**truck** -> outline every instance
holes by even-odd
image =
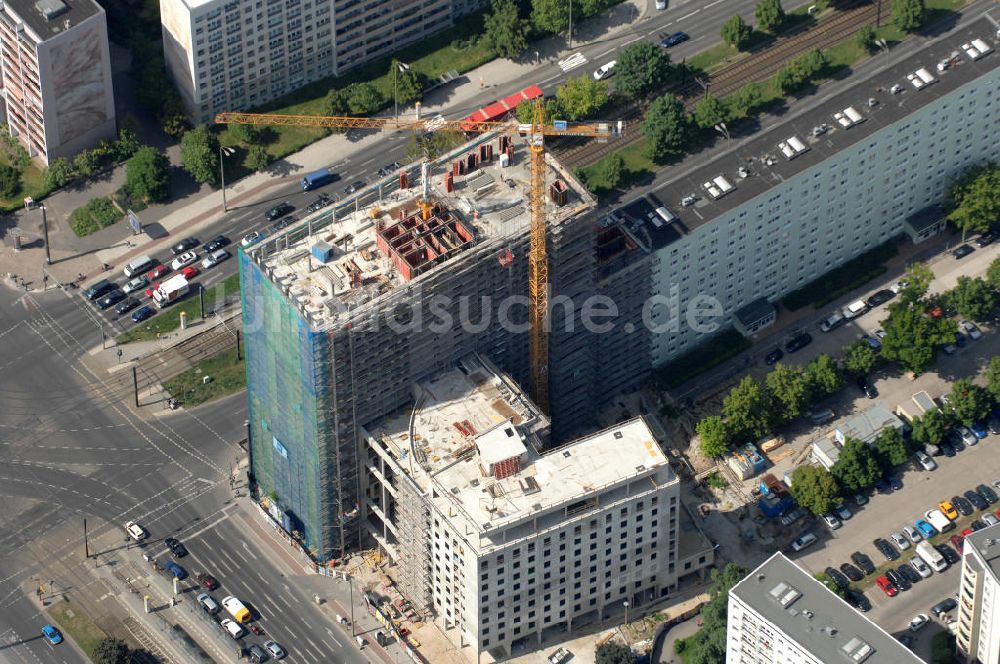
[[[916,544],[916,552],[918,556],[932,568],[935,572],[941,572],[946,569],[948,565],[941,553],[926,541],[921,541]]]
[[[223,608],[230,614],[235,621],[241,624],[247,624],[251,619],[251,613],[239,599],[233,596],[228,596],[222,599]]]
[[[939,509],[933,509],[925,512],[925,518],[939,533],[943,533],[952,529],[955,527],[953,522]]]
[[[153,291],[153,298],[158,308],[162,309],[168,306],[184,295],[189,291],[189,283],[183,274],[178,274],[162,282],[158,288]]]
[[[300,184],[303,191],[310,191],[339,179],[338,175],[327,168],[323,168],[310,173],[303,177]]]

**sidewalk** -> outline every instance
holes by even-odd
[[[116,267],[136,256],[157,251],[173,244],[178,237],[195,233],[224,217],[221,190],[208,192],[203,188],[189,196],[192,200],[188,205],[155,206],[139,214],[145,227],[156,224],[167,234],[155,239],[146,234],[134,237],[124,221],[102,231],[103,246],[94,246],[93,237],[76,239],[65,219],[49,219],[50,237],[59,234],[72,239],[65,248],[49,243],[53,263],[45,269],[61,283],[72,281],[81,273],[89,280],[100,276],[102,262]],[[520,62],[504,59],[494,60],[464,74],[460,82],[432,92],[424,100],[420,116],[425,117],[448,113],[459,117],[489,103],[493,98],[489,89],[520,81],[528,85],[535,70],[577,51],[584,42],[604,39],[632,28],[646,16],[652,3],[645,0],[628,0],[600,17],[588,20],[576,27],[574,34],[578,46],[570,49],[562,36],[554,36],[532,45],[539,58],[524,58]],[[264,173],[257,173],[226,186],[228,207],[246,207],[266,199],[269,194],[306,173],[364,153],[371,147],[385,140],[377,133],[350,141],[346,135],[334,135],[324,138],[273,164]],[[21,275],[34,286],[41,285],[45,255],[41,214],[38,210],[22,210],[13,213],[14,226],[21,230],[24,250],[14,253],[12,237],[5,239],[0,255],[3,272]],[[77,206],[59,205],[59,197],[80,198],[80,191],[59,191],[44,201],[54,208],[71,210]],[[399,109],[402,117],[412,117],[413,107]],[[115,170],[108,178],[120,179],[122,174]]]

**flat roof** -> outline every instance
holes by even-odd
[[[923,663],[918,657],[875,623],[869,620],[783,554],[778,551],[730,590],[730,594],[768,620],[772,626],[821,661],[830,664],[841,662],[859,664],[895,664],[907,662]]]
[[[939,223],[945,217],[944,212],[939,205],[932,205],[919,210],[908,217],[905,221],[913,231],[918,233],[926,229]]]
[[[103,11],[102,7],[93,0],[3,0],[3,11],[19,18],[40,40],[45,41]]]
[[[866,410],[851,417],[840,424],[836,429],[837,433],[845,438],[857,438],[865,442],[870,442],[870,440],[884,429],[890,426],[897,428],[903,428],[903,423],[899,417],[881,404],[876,404]]]
[[[741,323],[747,326],[767,317],[773,316],[776,312],[775,306],[768,301],[766,297],[761,297],[745,305],[737,310],[734,315]]]
[[[685,168],[684,161],[672,170],[678,175],[656,191],[690,231],[743,204],[826,159],[904,118],[919,109],[1000,66],[1000,54],[996,49],[972,59],[961,46],[977,39],[991,47],[996,27],[984,18],[974,22],[887,69],[858,80],[850,89],[823,101],[800,115],[746,141],[732,141],[734,148],[723,150],[703,167]],[[907,77],[920,69],[937,80],[917,90]],[[957,64],[942,72],[936,71],[937,64],[954,56]],[[681,201],[692,195],[699,197],[693,204],[682,206]],[[825,132],[818,136],[813,135],[814,128],[825,127]],[[736,164],[743,164],[747,177],[742,177]],[[870,98],[878,103],[872,107],[867,106]],[[900,86],[897,94],[891,92],[895,85]],[[845,129],[839,120],[851,126]],[[806,150],[796,150],[800,143]],[[852,122],[855,115],[860,121]]]
[[[246,250],[283,291],[316,330],[349,319],[355,309],[382,298],[407,282],[418,280],[450,262],[461,260],[483,243],[524,236],[530,226],[530,163],[527,145],[512,122],[510,131],[485,134],[430,162],[426,193],[422,188],[422,165],[418,163],[400,169],[407,179],[408,188],[400,189],[401,173],[394,173],[368,184],[330,208],[311,214]],[[596,207],[595,199],[547,152],[545,212],[550,224],[561,221]],[[485,151],[492,156],[470,171],[456,175],[457,164]],[[504,136],[512,141],[513,161],[504,166],[507,155],[501,156],[500,143]],[[563,182],[561,205],[552,198],[555,181]],[[445,174],[453,178],[453,190],[446,191]],[[502,263],[505,257],[501,251],[493,257]],[[425,194],[431,205],[422,205]]]
[[[1000,524],[984,528],[965,537],[965,548],[971,548],[991,571],[996,578],[1000,580]]]
[[[641,417],[609,427],[543,454],[540,439],[546,435],[549,422],[510,378],[501,374],[484,358],[472,354],[461,359],[458,366],[414,385],[414,404],[364,427],[366,434],[383,442],[404,472],[428,495],[435,488],[443,510],[461,532],[479,532],[488,547],[491,533],[533,514],[579,500],[597,491],[645,475],[669,473],[667,482],[677,481],[651,430]],[[521,450],[519,471],[500,480],[489,474],[489,464],[508,458],[510,452]],[[508,435],[508,429],[516,430],[516,436]],[[482,455],[492,445],[495,451]]]

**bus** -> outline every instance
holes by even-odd
[[[310,191],[340,179],[338,175],[327,168],[323,168],[308,174],[301,180],[301,187],[303,191]]]

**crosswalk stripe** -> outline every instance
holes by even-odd
[[[565,72],[567,72],[586,63],[587,59],[582,53],[578,52],[558,62],[561,69]]]

